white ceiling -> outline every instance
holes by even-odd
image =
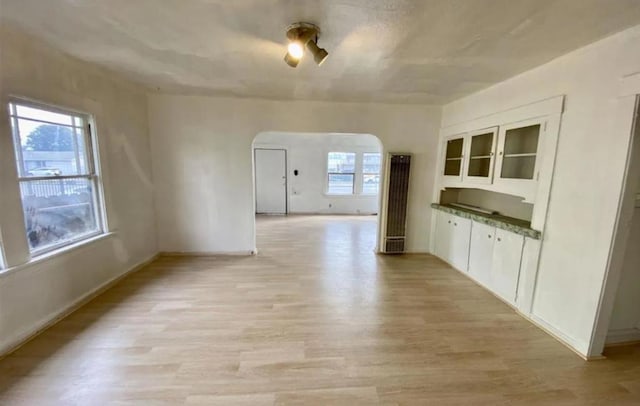
[[[576,48],[640,23],[640,0],[0,0],[1,18],[79,58],[99,64],[163,92],[193,93],[268,98],[441,104],[471,93],[550,60]],[[285,27],[295,21],[307,21],[319,24],[323,32],[319,44],[331,53],[323,67],[317,67],[309,57],[293,70],[281,60],[286,52]]]

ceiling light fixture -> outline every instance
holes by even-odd
[[[290,25],[287,29],[286,35],[289,40],[288,51],[284,58],[285,62],[295,69],[304,55],[305,46],[312,54],[316,63],[320,65],[326,60],[328,53],[325,49],[318,47],[317,42],[320,35],[320,30],[315,24],[301,22]]]

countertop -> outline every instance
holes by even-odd
[[[485,224],[509,231],[527,237],[535,239],[541,239],[541,232],[531,228],[530,222],[510,217],[499,215],[494,215],[482,213],[469,209],[447,205],[443,205],[436,203],[432,203],[430,207],[461,217],[466,218]]]

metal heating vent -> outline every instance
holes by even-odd
[[[409,154],[389,154],[388,160],[389,162],[389,182],[386,223],[385,248],[385,253],[400,253],[404,252],[405,244],[406,218],[411,157]]]

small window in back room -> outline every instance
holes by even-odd
[[[355,178],[356,154],[348,152],[328,152],[328,164],[327,193],[337,195],[350,195],[354,194]]]
[[[380,182],[381,160],[381,153],[363,153],[363,183],[362,192],[363,194],[372,195],[378,194]]]
[[[90,131],[89,116],[74,112],[51,108],[37,104],[17,102],[9,103],[11,123],[25,225],[26,238],[34,255],[77,242],[91,237],[103,232],[99,183]]]

